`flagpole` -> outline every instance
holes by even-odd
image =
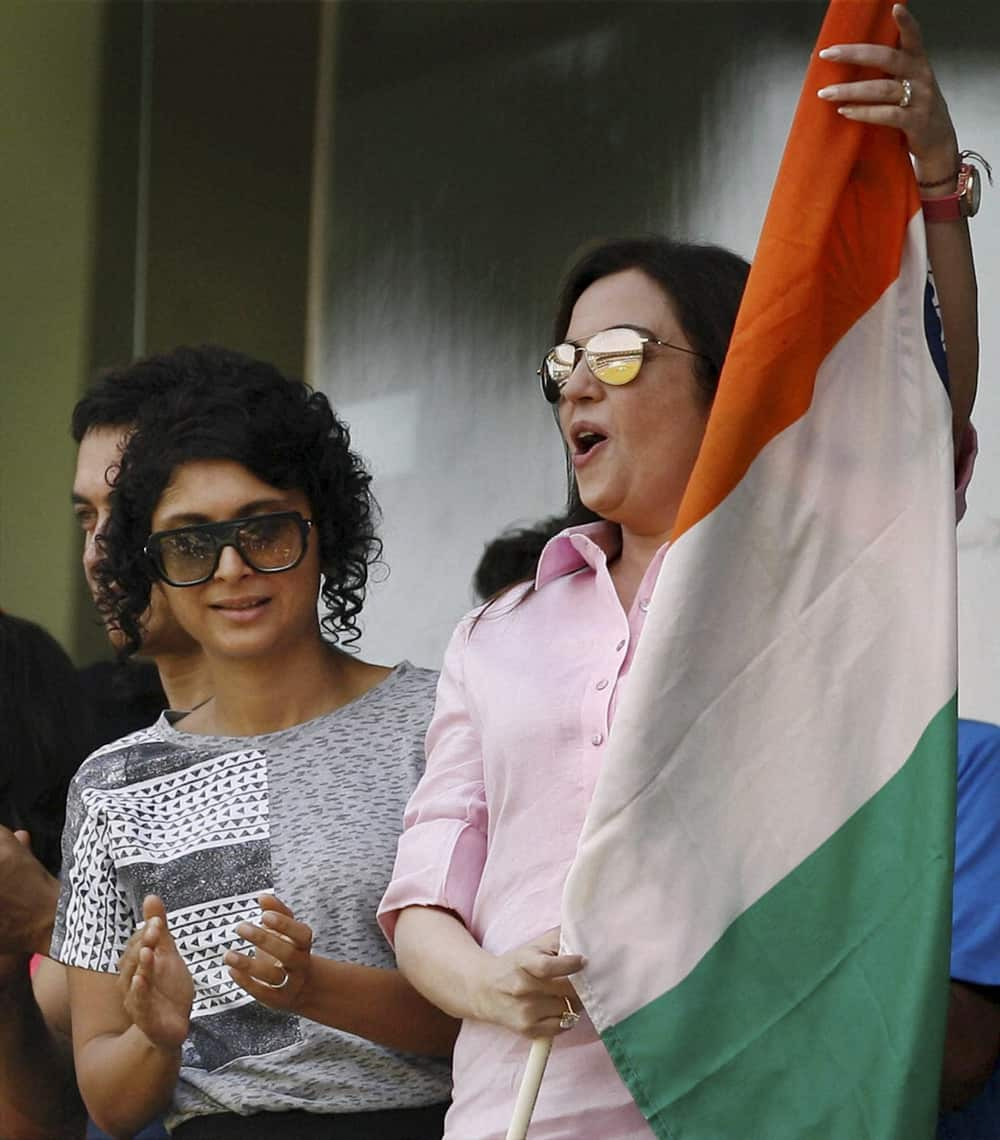
[[[541,1037],[533,1039],[524,1073],[518,1093],[510,1125],[506,1134],[506,1140],[525,1140],[544,1072],[552,1046],[553,1037]]]

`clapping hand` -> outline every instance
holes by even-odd
[[[234,981],[261,1003],[271,1008],[282,1010],[294,1010],[298,1008],[303,993],[309,985],[311,966],[312,930],[308,925],[296,920],[292,911],[274,895],[264,894],[259,899],[263,913],[260,925],[242,923],[236,929],[240,937],[253,944],[255,949],[252,955],[231,950],[226,953],[224,960]]]
[[[154,1045],[166,1049],[179,1048],[188,1035],[194,992],[193,980],[187,966],[181,957],[169,929],[164,904],[157,895],[146,896],[143,904],[144,924],[132,937],[119,963],[119,978],[125,1011],[134,1023]]]

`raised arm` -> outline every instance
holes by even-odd
[[[821,52],[822,57],[883,71],[887,77],[833,85],[820,91],[820,97],[838,103],[838,113],[851,120],[899,129],[906,136],[922,198],[943,198],[956,192],[960,156],[956,132],[921,38],[918,22],[906,8],[896,3],[892,12],[900,34],[897,49],[871,44],[830,45]],[[968,221],[961,219],[927,223],[927,250],[935,284],[946,346],[956,455],[968,425],[976,393],[979,358],[977,288]]]
[[[58,882],[31,853],[27,834],[0,828],[0,1135],[6,1140],[60,1140],[83,1135],[85,1116],[74,1075],[70,1038],[68,994],[64,967],[43,958],[32,980],[29,968],[31,955],[48,951],[59,892]]]

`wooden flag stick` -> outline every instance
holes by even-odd
[[[506,1140],[525,1140],[543,1076],[552,1046],[553,1037],[539,1037],[532,1041],[525,1071],[520,1085],[510,1125],[506,1134]]]

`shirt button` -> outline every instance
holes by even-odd
[[[591,741],[592,745],[596,747],[602,745],[604,738],[602,733],[596,733],[592,736]]]
[[[616,651],[620,651],[624,648],[626,643],[625,639],[621,639],[618,643],[616,647]]]
[[[639,607],[640,611],[644,613],[648,612],[650,604],[650,599],[641,599],[639,603]]]
[[[609,683],[608,679],[600,679],[596,684],[596,690],[603,690],[607,688]]]

